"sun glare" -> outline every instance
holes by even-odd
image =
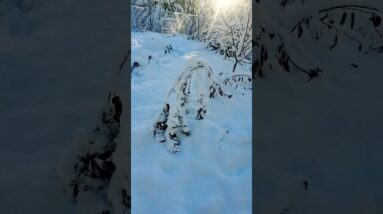
[[[214,4],[215,11],[213,21],[209,29],[208,34],[209,36],[211,32],[214,24],[215,24],[216,21],[219,13],[223,13],[230,8],[237,4],[238,4],[239,1],[237,0],[212,0],[213,6]]]
[[[214,5],[216,9],[216,10],[220,11],[218,10],[224,11],[235,5],[237,2],[238,4],[238,0],[213,0]]]

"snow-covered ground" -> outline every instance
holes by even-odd
[[[144,33],[132,32],[132,64],[136,61],[143,66],[133,70],[131,91],[132,101],[132,187],[132,213],[165,213],[169,214],[190,213],[251,213],[252,178],[251,173],[252,166],[251,103],[251,90],[241,90],[233,91],[234,96],[230,99],[219,97],[208,101],[207,113],[205,120],[197,120],[191,115],[187,117],[191,132],[190,136],[182,137],[182,152],[175,154],[168,152],[165,144],[157,142],[153,137],[151,129],[152,124],[161,110],[168,92],[191,58],[202,59],[210,65],[217,77],[220,72],[231,74],[233,63],[216,54],[204,48],[202,43],[196,41],[188,40],[184,37],[167,35],[149,32]],[[164,53],[165,48],[170,43],[174,50],[169,54]],[[249,72],[249,66],[239,66],[238,72]],[[151,56],[150,63],[147,59]]]
[[[289,213],[299,214],[348,213],[383,213],[383,169],[382,165],[383,137],[382,127],[383,115],[382,82],[383,55],[363,55],[357,51],[354,43],[344,41],[332,51],[327,51],[325,44],[306,45],[307,50],[317,50],[309,52],[312,59],[316,60],[323,70],[323,74],[308,83],[306,76],[299,72],[295,73],[289,73],[282,71],[267,73],[265,78],[256,80],[254,90],[256,99],[254,145],[255,172],[254,176],[255,188],[255,212],[272,214]],[[360,68],[354,68],[351,64],[357,64]],[[305,191],[305,180],[309,186]]]
[[[216,74],[232,70],[232,64],[202,47],[201,43],[180,37],[170,37],[153,33],[132,33],[133,61],[137,60],[145,66],[135,69],[132,79],[132,213],[251,213],[251,156],[255,157],[255,212],[264,214],[383,213],[383,171],[381,153],[383,149],[381,125],[383,104],[381,93],[383,87],[381,83],[383,66],[382,55],[365,56],[343,46],[333,52],[319,52],[317,48],[313,57],[325,72],[317,79],[307,82],[301,73],[275,72],[256,82],[255,95],[255,134],[251,134],[251,91],[237,91],[232,99],[218,98],[209,101],[206,119],[198,121],[191,117],[188,121],[192,132],[190,137],[182,137],[182,153],[170,154],[165,145],[154,141],[150,128],[161,108],[168,91],[190,57],[197,57],[209,63]],[[56,163],[67,153],[77,129],[95,124],[101,105],[109,68],[114,62],[115,51],[119,51],[128,33],[129,1],[77,0],[35,0],[31,1],[1,0],[0,6],[0,213],[75,213],[70,196],[64,193],[57,178]],[[167,43],[172,43],[175,52],[165,55],[163,51]],[[251,138],[255,140],[255,153],[252,154]],[[351,63],[359,64],[359,68],[352,67]],[[148,65],[149,54],[153,58]]]
[[[108,69],[114,62],[114,58],[129,34],[129,2],[120,0],[109,1],[95,0],[68,1],[38,0],[29,1],[3,0],[0,4],[0,192],[0,212],[12,214],[27,213],[74,213],[72,201],[68,195],[64,193],[57,178],[56,164],[67,151],[75,135],[77,129],[94,124],[99,112],[108,74]]]

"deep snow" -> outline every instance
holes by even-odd
[[[114,52],[130,32],[127,25],[129,2],[92,0],[78,1],[22,1],[2,0],[0,4],[0,152],[0,209],[2,213],[74,213],[73,205],[68,195],[64,194],[56,177],[56,163],[65,154],[78,128],[94,124],[102,101],[107,70],[114,60]],[[320,78],[307,82],[301,73],[273,73],[256,82],[255,95],[255,160],[255,210],[259,213],[383,213],[383,195],[381,154],[383,150],[381,125],[383,104],[381,97],[382,85],[382,55],[372,56],[360,56],[354,49],[342,49],[335,52],[316,53],[319,64],[327,67]],[[161,209],[182,212],[186,210],[207,213],[209,209],[218,213],[223,210],[232,213],[234,208],[242,207],[245,214],[250,209],[251,179],[250,174],[251,144],[246,143],[251,136],[251,115],[248,115],[251,100],[249,96],[235,96],[235,100],[216,99],[209,103],[208,119],[201,121],[189,120],[193,135],[183,139],[183,152],[178,155],[169,154],[164,145],[154,141],[148,128],[159,111],[172,82],[185,63],[188,56],[197,55],[203,59],[209,57],[210,65],[217,70],[231,68],[232,64],[203,49],[200,44],[180,38],[162,39],[160,41],[186,41],[176,46],[173,55],[162,56],[163,45],[155,47],[148,39],[159,34],[142,35],[133,33],[133,44],[138,57],[151,53],[159,68],[146,66],[142,73],[133,78],[132,86],[133,184],[133,211],[156,212]],[[243,109],[232,114],[231,108],[222,108],[228,104]],[[209,142],[195,140],[193,133],[199,133]],[[303,180],[308,180],[308,192],[303,189]],[[163,74],[152,78],[144,72]],[[359,69],[352,68],[350,62],[359,64]],[[239,123],[233,127],[233,121],[246,121]],[[232,130],[225,136],[225,128]],[[218,144],[220,136],[226,139]],[[209,130],[211,136],[203,136]],[[169,69],[176,67],[174,74]],[[145,62],[146,58],[137,57]]]
[[[195,115],[186,116],[192,136],[182,136],[182,151],[178,154],[173,154],[168,151],[165,144],[157,142],[153,137],[151,129],[152,124],[161,110],[167,94],[177,78],[181,74],[191,58],[204,60],[210,65],[217,77],[220,72],[231,74],[233,62],[223,60],[223,56],[217,55],[204,48],[202,43],[196,41],[188,40],[184,37],[147,32],[143,33],[132,32],[132,63],[136,61],[143,65],[133,71],[132,76],[132,177],[132,213],[251,213],[251,171],[252,167],[251,120],[251,90],[236,89],[232,99],[221,97],[208,100],[206,117],[203,121],[194,119]],[[172,44],[174,51],[169,54],[163,53],[167,44]],[[250,73],[249,66],[240,66],[237,72]],[[149,54],[153,58],[148,62]]]
[[[67,152],[77,130],[94,124],[99,114],[109,70],[119,49],[128,47],[121,47],[130,33],[129,24],[129,2],[117,0],[111,1],[94,0],[70,1],[61,1],[44,0],[24,1],[2,0],[0,4],[0,130],[0,213],[74,213],[72,200],[63,191],[62,186],[58,181],[56,164]]]
[[[319,77],[308,82],[306,76],[299,72],[290,72],[278,71],[266,73],[266,77],[255,81],[255,106],[254,159],[255,166],[254,182],[255,212],[275,214],[286,213],[302,214],[345,213],[383,213],[383,186],[381,181],[383,177],[382,156],[383,146],[382,142],[383,134],[381,127],[383,103],[381,92],[383,91],[382,79],[383,55],[363,55],[357,51],[354,44],[344,40],[334,51],[329,51],[324,44],[305,44],[306,50],[303,54],[308,54],[323,69],[323,73]],[[304,181],[308,181],[308,190],[304,190]],[[353,68],[352,63],[359,65],[359,68]]]

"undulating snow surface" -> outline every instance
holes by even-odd
[[[56,164],[68,151],[69,145],[73,140],[77,129],[92,125],[98,117],[104,94],[105,86],[110,66],[114,63],[115,52],[122,48],[129,48],[121,46],[130,32],[129,27],[129,2],[118,0],[109,1],[95,0],[68,1],[54,0],[37,0],[31,1],[1,0],[0,5],[0,168],[0,212],[12,214],[29,213],[74,213],[73,204],[68,194],[64,193],[57,177]]]
[[[254,208],[256,213],[280,214],[300,214],[347,213],[351,214],[366,213],[383,213],[383,169],[382,165],[383,137],[382,127],[383,115],[382,83],[383,55],[363,55],[356,50],[353,43],[344,40],[339,46],[332,51],[328,51],[325,44],[306,44],[306,53],[323,69],[323,73],[318,77],[308,82],[306,76],[299,72],[288,73],[283,71],[278,71],[266,73],[266,77],[255,81],[255,131],[253,135],[255,140],[254,166],[255,200]],[[351,65],[356,63],[358,69]],[[307,190],[305,190],[305,180],[307,184]]]
[[[231,74],[233,62],[223,60],[223,56],[217,55],[204,48],[202,43],[196,41],[188,40],[184,37],[147,32],[143,33],[132,32],[132,63],[136,62],[143,65],[133,70],[131,94],[132,100],[132,213],[165,213],[169,214],[190,213],[251,213],[252,162],[251,107],[251,90],[238,89],[232,91],[233,95],[231,99],[223,97],[208,99],[206,117],[202,120],[195,120],[195,114],[190,114],[186,117],[191,131],[191,136],[182,136],[181,152],[175,154],[168,152],[165,143],[160,143],[155,140],[151,131],[153,122],[161,111],[166,97],[177,78],[181,74],[191,58],[203,60],[212,68],[218,79],[221,72]],[[249,66],[240,66],[236,72],[246,73],[250,71]],[[165,48],[169,43],[174,48],[170,54],[165,54]]]

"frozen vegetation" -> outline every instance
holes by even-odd
[[[153,16],[149,25],[138,29],[147,32],[132,32],[132,66],[131,75],[131,150],[127,143],[130,130],[125,128],[128,121],[124,114],[129,109],[124,103],[128,90],[125,86],[126,76],[108,81],[111,75],[121,63],[119,51],[130,49],[126,45],[126,35],[131,34],[128,21],[129,1],[73,0],[64,1],[32,0],[1,0],[0,5],[0,204],[0,213],[101,213],[108,210],[121,214],[132,204],[132,213],[250,213],[253,206],[255,212],[271,214],[383,213],[383,194],[381,156],[383,150],[381,126],[383,103],[381,96],[382,46],[381,2],[370,0],[360,2],[351,0],[333,1],[295,0],[253,1],[256,13],[251,14],[224,1],[218,8],[232,8],[242,12],[215,13],[216,1],[205,1],[199,12],[200,29],[190,19],[196,18],[196,5],[188,1],[161,0],[168,9],[152,6],[150,13],[161,16],[164,10],[180,13],[185,12],[188,16],[168,17],[167,21],[183,24],[166,28]],[[250,75],[251,29],[254,28],[254,89]],[[255,96],[254,134],[251,125],[252,91]],[[139,10],[144,11],[145,1],[135,1]],[[252,178],[254,178],[255,202],[252,206]],[[252,27],[248,24],[251,17],[255,20]],[[161,31],[161,26],[167,34],[148,31]],[[140,19],[145,20],[146,15],[142,12]],[[126,195],[131,187],[132,197]],[[131,157],[131,174],[128,165]],[[178,30],[191,35],[181,35]]]
[[[141,65],[132,71],[132,213],[151,213],[155,212],[168,213],[251,213],[251,165],[252,149],[251,139],[251,90],[247,87],[251,84],[239,82],[239,86],[232,81],[232,85],[223,83],[227,78],[232,77],[232,69],[233,62],[229,61],[205,48],[201,42],[189,40],[181,36],[175,36],[149,32],[144,33],[132,32],[132,63],[137,62]],[[182,92],[183,78],[187,81],[187,75],[191,75],[190,94],[187,98],[185,103],[187,114],[182,114],[182,119],[187,126],[187,131],[182,126],[176,140],[181,144],[176,148],[178,152],[174,154],[174,140],[167,135],[159,140],[153,136],[153,124],[159,120],[165,103],[170,103],[169,119],[175,114],[179,114],[183,112],[173,112],[185,99],[177,92]],[[218,86],[213,96],[209,91],[209,87],[213,81],[219,83],[228,96],[220,96]],[[238,66],[237,74],[245,74],[250,77],[250,66]],[[171,53],[165,53],[166,48],[169,44],[173,47]],[[198,117],[201,108],[206,110],[202,118]],[[198,101],[203,93],[203,105]],[[167,125],[172,126],[174,121],[170,121]],[[174,95],[167,96],[173,91]],[[184,113],[185,109],[180,108]],[[208,75],[212,75],[209,80]]]

